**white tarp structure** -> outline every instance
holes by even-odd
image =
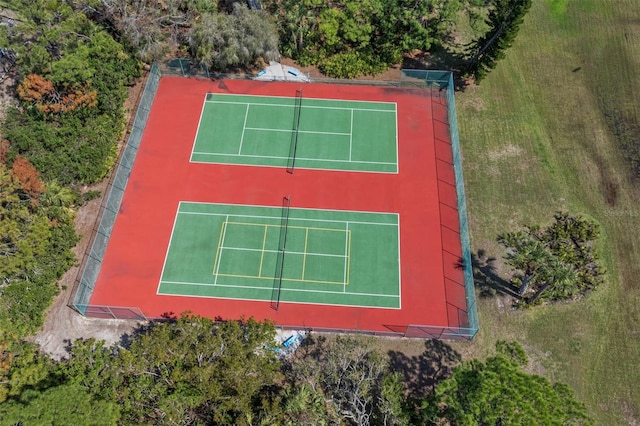
[[[280,359],[284,359],[290,357],[296,350],[307,336],[307,332],[303,330],[286,330],[276,329],[276,346],[265,348],[275,352]]]
[[[283,81],[306,82],[310,81],[309,77],[296,68],[281,64],[280,62],[271,61],[269,65],[258,73],[254,78],[255,80],[270,81]]]

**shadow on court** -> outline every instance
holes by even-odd
[[[391,371],[398,372],[403,375],[403,381],[407,388],[407,396],[411,399],[421,399],[426,395],[432,394],[438,383],[450,376],[453,368],[461,362],[461,355],[445,342],[438,340],[425,340],[424,344],[425,348],[424,352],[416,356],[410,356],[398,351],[389,351],[388,353]]]

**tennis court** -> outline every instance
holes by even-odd
[[[191,156],[191,162],[254,165],[280,167],[291,167],[294,160],[296,168],[392,173],[398,173],[397,132],[397,103],[305,98],[300,91],[293,97],[235,95],[212,93],[206,95]]]
[[[181,202],[177,212],[157,294],[224,298],[296,303],[306,303],[379,308],[400,308],[399,222],[397,214],[357,212],[258,206]]]
[[[148,106],[139,108],[140,115],[148,111],[147,124],[133,124],[132,141],[124,152],[110,193],[73,302],[78,311],[91,317],[135,319],[171,318],[185,311],[215,319],[250,318],[273,321],[279,327],[323,331],[360,332],[409,337],[471,337],[477,328],[469,252],[459,150],[456,139],[452,76],[446,90],[380,86],[200,79],[162,76]],[[285,194],[291,203],[286,211],[282,202]]]

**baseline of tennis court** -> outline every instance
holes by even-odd
[[[208,93],[205,99],[190,160],[196,162],[287,167],[295,152],[295,167],[300,168],[391,173],[398,173],[397,134],[397,115],[396,104],[391,102],[351,101],[310,98],[237,95]]]
[[[178,207],[157,294],[271,301],[274,285],[279,285],[279,303],[304,303],[400,309],[400,278],[399,219],[397,214],[289,208],[286,230],[286,249],[283,256],[279,259],[283,227],[283,209],[276,207],[181,202]]]

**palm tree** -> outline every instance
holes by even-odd
[[[45,192],[41,195],[41,202],[44,207],[49,207],[53,214],[58,219],[65,219],[73,217],[75,213],[73,206],[75,205],[77,197],[73,190],[60,184],[56,181],[52,181],[47,184]]]
[[[284,394],[285,404],[284,411],[287,417],[286,425],[307,424],[323,425],[327,423],[326,408],[323,398],[317,391],[313,390],[309,384],[303,382],[299,387],[293,388],[291,387],[286,389]]]
[[[523,275],[520,280],[521,282],[518,292],[521,296],[526,293],[529,287],[536,284],[541,281],[539,276],[543,273],[544,266],[550,262],[550,255],[544,244],[530,235],[520,232],[508,233],[499,237],[498,241],[507,248],[506,262],[516,269],[523,271]]]
[[[576,285],[579,277],[574,265],[564,263],[555,257],[550,264],[545,267],[545,285],[541,286],[536,293],[530,298],[529,303],[533,303],[548,289],[550,297],[554,299],[566,299],[578,293],[579,289]]]

